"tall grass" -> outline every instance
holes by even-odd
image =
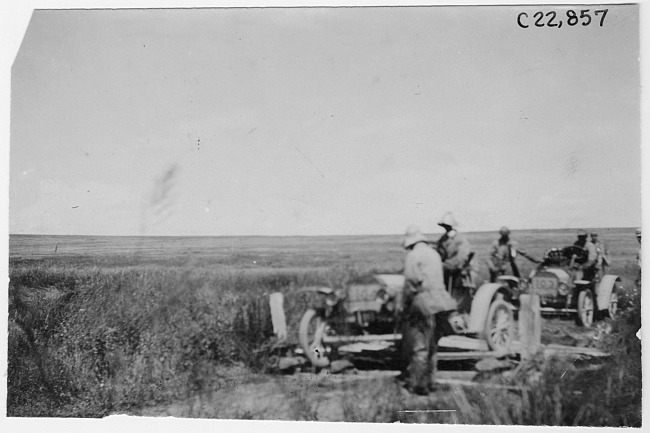
[[[493,383],[518,387],[519,391],[510,391],[502,389],[480,388],[465,389],[458,387],[453,390],[454,404],[462,422],[472,424],[508,424],[531,425],[586,426],[641,426],[641,343],[634,335],[640,327],[640,306],[625,313],[615,326],[612,333],[604,336],[600,346],[611,354],[612,359],[594,368],[574,359],[546,359],[541,355],[523,364],[514,376],[495,376]]]
[[[377,243],[361,238],[362,245],[337,239],[324,246],[306,251],[302,244],[277,253],[267,247],[213,258],[206,253],[194,259],[191,254],[159,254],[151,257],[71,255],[28,260],[17,258],[10,259],[7,415],[12,416],[70,416],[95,417],[190,396],[197,390],[219,389],[235,373],[265,370],[273,342],[266,305],[269,292],[283,292],[290,340],[297,341],[298,322],[311,300],[310,295],[298,293],[298,288],[324,285],[338,287],[349,281],[378,272],[400,272],[402,254],[397,243]],[[476,388],[442,389],[449,398],[441,402],[410,404],[391,381],[345,390],[342,419],[349,421],[396,422],[398,409],[457,409],[460,422],[483,424],[613,425],[640,425],[641,391],[640,341],[634,336],[640,325],[640,294],[630,289],[620,302],[627,309],[614,326],[614,331],[597,343],[613,356],[598,372],[577,369],[574,363],[537,359],[519,369],[514,377],[492,377],[491,382],[522,388],[521,392]],[[317,419],[313,406],[295,406],[297,419]],[[621,259],[619,268],[626,282],[633,278],[634,270]],[[624,257],[633,257],[633,248],[626,248]],[[540,236],[529,241],[539,241],[539,249],[545,246]]]
[[[17,261],[10,268],[10,307],[8,413],[12,416],[100,416],[147,402],[163,402],[187,395],[195,390],[209,388],[226,375],[225,368],[243,365],[258,371],[265,368],[267,350],[273,342],[266,294],[276,291],[285,293],[285,308],[289,329],[296,330],[300,316],[310,303],[309,295],[296,293],[299,287],[319,285],[337,285],[364,272],[356,268],[252,269],[203,268],[149,265],[126,267],[79,267],[77,263]]]

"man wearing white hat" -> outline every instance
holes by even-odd
[[[404,267],[405,285],[403,291],[401,311],[403,316],[404,331],[402,344],[404,360],[408,365],[403,373],[407,380],[407,384],[410,391],[423,395],[427,395],[431,387],[431,380],[433,371],[432,358],[436,348],[435,321],[434,314],[456,309],[456,303],[444,286],[442,263],[439,253],[429,246],[426,238],[417,226],[408,226],[402,246],[407,250]]]
[[[452,294],[453,298],[459,302],[459,312],[468,312],[471,304],[471,298],[473,294],[468,292],[468,289],[463,281],[465,277],[469,277],[468,280],[474,281],[474,276],[475,270],[472,261],[473,253],[470,243],[464,235],[458,232],[457,228],[458,224],[451,212],[446,212],[437,224],[444,228],[445,232],[438,241],[437,248],[443,259],[443,264],[445,284],[447,288]]]

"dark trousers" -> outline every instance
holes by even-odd
[[[471,293],[469,288],[464,286],[463,277],[460,271],[455,271],[453,272],[445,270],[444,275],[445,286],[457,303],[457,310],[461,313],[467,313],[470,311],[473,293]]]
[[[427,392],[431,384],[433,372],[433,363],[432,358],[435,353],[437,340],[435,321],[434,316],[426,316],[418,312],[413,312],[405,318],[402,341],[402,347],[404,375],[407,379],[407,385],[412,391],[419,392]]]
[[[597,271],[595,266],[589,266],[591,267],[584,268],[583,271],[583,276],[582,278],[587,281],[592,281],[596,278],[597,274]]]
[[[490,282],[493,283],[497,281],[497,277],[501,276],[506,274],[506,273],[505,269],[501,269],[497,270],[489,269],[490,275]]]

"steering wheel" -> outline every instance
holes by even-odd
[[[588,252],[584,248],[577,246],[573,245],[571,246],[567,246],[562,249],[562,253],[566,258],[570,260],[572,256],[576,255],[574,262],[578,264],[584,264],[588,259]]]

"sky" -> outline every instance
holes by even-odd
[[[410,224],[418,224],[426,232],[439,231],[436,222],[445,211],[453,211],[463,231],[496,230],[504,224],[513,229],[640,226],[641,222],[640,80],[638,6],[610,4],[603,25],[519,28],[516,17],[520,12],[535,13],[540,7],[464,7],[130,10],[38,10],[33,13],[11,70],[11,105],[9,181],[9,234],[177,235],[314,235],[399,234]],[[562,15],[567,9],[547,6]]]

